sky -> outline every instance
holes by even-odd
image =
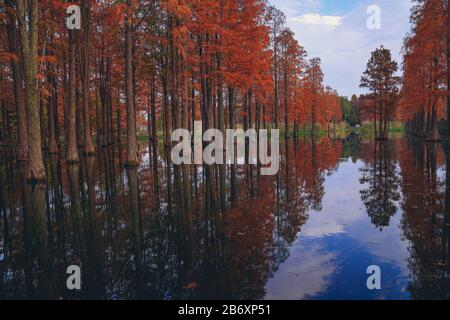
[[[287,18],[287,25],[295,34],[298,41],[308,52],[310,57],[321,57],[325,76],[325,84],[337,90],[340,95],[351,97],[351,95],[365,93],[365,89],[359,88],[360,79],[372,51],[383,44],[387,48],[391,50],[394,59],[401,65],[401,51],[403,39],[410,29],[409,17],[411,5],[411,0],[270,0],[271,3],[284,12]],[[368,29],[367,22],[371,15],[367,11],[369,7],[375,5],[380,9],[380,29]]]

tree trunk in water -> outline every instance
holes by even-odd
[[[79,162],[78,150],[77,145],[77,137],[76,114],[77,107],[76,104],[76,91],[75,54],[75,35],[74,31],[69,31],[69,100],[68,121],[67,144],[67,154],[66,159],[68,163],[75,163]]]
[[[126,164],[129,166],[136,166],[139,164],[138,155],[138,148],[136,128],[135,102],[134,95],[133,76],[132,37],[132,28],[131,5],[130,1],[126,1],[128,6],[125,21],[125,53],[126,75],[126,98],[127,120],[127,159]]]
[[[218,128],[225,138],[225,126],[224,122],[225,120],[223,96],[223,87],[221,78],[218,85],[218,93],[217,91],[218,99]],[[221,212],[224,213],[226,209],[226,189],[225,185],[226,175],[225,164],[221,164],[219,167],[219,174],[220,194],[220,198]],[[221,70],[220,65],[220,57],[218,60],[218,69]]]
[[[37,82],[37,69],[38,65],[37,61],[38,21],[38,1],[31,1],[28,8],[29,14],[27,18],[25,17],[26,11],[24,1],[19,0],[17,3],[17,12],[18,18],[19,34],[21,45],[22,61],[25,80],[25,99],[27,110],[27,118],[29,158],[27,179],[37,181],[46,179],[46,174],[42,154],[42,147],[39,112],[39,98]]]
[[[58,153],[58,147],[56,139],[56,114],[55,109],[56,111],[57,98],[56,94],[57,90],[56,83],[55,79],[53,75],[50,75],[50,83],[52,84],[53,88],[53,94],[50,98],[49,96],[48,105],[48,115],[49,137],[49,144],[48,151],[50,154],[54,154]]]
[[[88,0],[83,0],[82,6],[83,24],[83,41],[82,64],[82,78],[83,100],[84,131],[84,154],[89,155],[93,155],[95,151],[92,139],[92,135],[90,125],[90,121],[89,80],[89,31],[90,9]]]
[[[440,138],[439,133],[437,127],[437,114],[436,107],[433,103],[430,120],[428,133],[427,134],[426,141],[431,142],[436,142],[440,141]]]
[[[279,129],[278,120],[279,122],[278,111],[279,104],[278,97],[278,50],[277,41],[275,37],[274,44],[274,104],[275,124],[275,129]]]
[[[289,124],[288,105],[288,90],[287,77],[287,73],[288,71],[286,66],[284,73],[285,71],[284,80],[284,95],[285,113],[285,137],[287,140],[290,136],[289,129]],[[286,63],[285,63],[286,65],[288,64]]]
[[[152,82],[151,101],[151,141],[152,147],[153,169],[153,177],[154,188],[155,194],[159,194],[159,190],[158,169],[157,144],[157,139],[156,116],[156,95],[155,80],[154,77]],[[158,199],[158,207],[159,205],[159,197]]]
[[[80,102],[80,98],[81,94],[80,89],[76,83],[76,129],[77,135],[76,139],[77,143],[77,147],[82,149],[84,147],[83,130],[81,124],[84,123],[83,107]]]
[[[188,218],[188,225],[191,226],[191,219],[190,219],[192,203],[191,194],[190,171],[190,164],[183,164],[182,169],[183,185],[186,214]],[[189,129],[189,111],[188,90],[188,86],[187,79],[183,79],[184,83],[183,82],[184,87],[183,98],[183,106],[181,111],[182,113],[181,117],[182,127],[187,130]],[[183,67],[187,73],[187,71],[183,60]]]
[[[313,95],[314,95],[312,107],[311,126],[311,136],[313,136],[315,135],[315,131],[316,113],[316,94],[314,91]],[[315,90],[314,88],[313,90]]]
[[[229,87],[228,90],[228,96],[229,116],[230,120],[229,118],[230,127],[231,129],[235,129],[234,107],[234,88]],[[237,197],[236,190],[236,169],[234,165],[231,165],[231,177],[230,182],[231,196],[231,202],[235,201]],[[233,159],[233,163],[235,163],[234,160],[236,159]],[[236,154],[234,153],[234,154],[236,158]],[[234,144],[233,147],[234,149]]]

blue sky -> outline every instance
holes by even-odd
[[[409,19],[409,12],[411,5],[411,0],[270,0],[272,4],[282,10],[287,15],[287,24],[295,33],[298,40],[306,49],[311,57],[316,56],[321,57],[325,76],[325,84],[337,89],[339,94],[349,96],[356,94],[365,93],[364,89],[359,88],[360,77],[370,56],[370,52],[382,44],[391,50],[394,58],[401,64],[401,54],[402,40],[410,28]],[[370,30],[366,27],[369,16],[366,11],[370,5],[377,5],[381,10],[381,30]]]

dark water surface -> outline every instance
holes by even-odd
[[[10,162],[8,149],[1,149],[0,189],[0,299],[12,298],[193,299],[450,299],[449,256],[450,193],[446,180],[446,157],[441,144],[427,144],[403,137],[379,144],[354,135],[345,139],[292,139],[282,146],[282,160],[279,175],[272,177],[258,176],[258,168],[242,166],[222,168],[227,178],[221,182],[218,168],[190,167],[173,167],[166,159],[163,148],[154,152],[145,142],[141,146],[141,166],[136,169],[125,169],[122,162],[124,151],[116,146],[99,150],[97,157],[83,159],[79,165],[67,165],[56,157],[47,157],[48,183],[32,187],[25,182],[20,165]],[[82,273],[82,291],[68,291],[66,285],[68,265],[80,265]],[[382,290],[367,290],[367,268],[376,264],[382,269]]]

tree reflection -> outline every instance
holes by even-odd
[[[159,149],[154,146],[141,148],[142,167],[124,169],[122,161],[124,149],[115,145],[99,148],[97,157],[82,158],[80,164],[69,165],[55,156],[48,157],[49,183],[31,188],[20,176],[25,170],[17,169],[18,178],[0,176],[0,180],[8,180],[13,187],[8,191],[2,182],[0,196],[9,200],[1,203],[2,214],[0,239],[7,254],[0,262],[2,276],[10,269],[17,276],[2,283],[2,294],[8,287],[9,297],[110,298],[195,299],[199,298],[222,299],[260,299],[265,297],[265,284],[278,268],[289,256],[289,250],[309,216],[310,210],[320,211],[325,192],[324,185],[325,177],[337,169],[343,148],[342,141],[325,138],[288,139],[282,147],[281,169],[278,176],[259,176],[260,166],[173,166],[164,148]],[[72,264],[80,265],[82,272],[82,291],[73,293],[66,288],[66,268]],[[11,224],[13,212],[20,212],[21,224]],[[13,240],[22,234],[25,240],[21,243]]]
[[[367,213],[370,218],[373,225],[377,227],[380,231],[389,226],[391,218],[397,213],[397,206],[396,202],[400,201],[399,180],[396,162],[392,160],[391,156],[392,150],[392,145],[388,142],[383,142],[377,141],[373,143],[373,153],[370,158],[365,160],[365,165],[361,170],[362,176],[359,182],[366,187],[360,191],[362,201],[366,207]]]
[[[424,143],[410,138],[408,142],[400,146],[400,162],[402,170],[403,207],[404,213],[402,224],[405,236],[410,242],[411,257],[409,261],[409,266],[412,273],[412,278],[409,289],[413,297],[417,299],[450,299],[449,264],[449,222],[450,177],[448,148],[445,157],[438,143]],[[441,170],[445,170],[445,176]]]

